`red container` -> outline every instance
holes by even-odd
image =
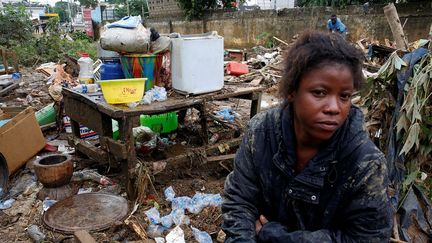
[[[239,76],[245,74],[246,74],[249,72],[248,67],[246,64],[235,62],[231,62],[226,65],[227,74],[235,76]]]

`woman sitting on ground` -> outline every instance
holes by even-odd
[[[364,128],[363,114],[360,109],[351,103],[351,96],[363,80],[362,71],[362,55],[338,34],[315,32],[305,32],[293,45],[288,52],[285,65],[285,72],[280,85],[280,93],[284,100],[280,107],[258,114],[251,120],[235,159],[235,170],[226,178],[225,189],[225,201],[222,207],[223,217],[223,229],[226,234],[226,242],[389,242],[392,225],[392,211],[387,194],[388,178],[384,154],[373,144]]]

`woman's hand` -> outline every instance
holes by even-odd
[[[256,234],[258,235],[264,225],[265,224],[269,221],[264,217],[266,216],[260,215],[259,219],[256,220]]]

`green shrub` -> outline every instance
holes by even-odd
[[[14,7],[9,4],[7,4],[4,9],[0,9],[0,46],[4,46],[9,47],[18,42],[27,41],[31,39],[33,30],[31,21],[29,16],[26,11],[25,7],[23,6]]]

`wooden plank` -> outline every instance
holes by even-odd
[[[215,156],[207,157],[207,161],[210,162],[219,161],[226,160],[230,160],[235,158],[235,154],[227,154],[229,155],[225,155]]]
[[[207,156],[205,157],[210,159],[204,160],[204,163],[209,162],[219,161],[216,157],[229,159],[234,155],[229,154],[229,155],[221,155],[218,148],[222,143],[231,149],[229,150],[236,150],[240,144],[243,138],[237,138],[231,140],[216,144],[211,146],[189,149],[184,153],[177,156],[162,160],[156,161],[151,164],[165,164],[165,166],[158,171],[154,172],[159,173],[162,171],[178,171],[183,168],[196,168],[198,159],[197,158],[201,155]],[[195,164],[191,165],[191,163],[192,162]],[[208,155],[214,155],[208,157]],[[202,163],[199,164],[202,165]],[[222,156],[227,156],[223,157]]]
[[[262,93],[257,93],[258,97],[257,98],[252,100],[250,114],[250,118],[251,118],[256,115],[256,114],[260,112],[261,108]]]
[[[69,145],[73,146],[75,149],[79,151],[93,159],[102,164],[106,163],[109,161],[109,157],[108,153],[99,148],[98,148],[93,145],[75,137],[72,135],[68,137]]]
[[[5,96],[10,92],[18,87],[19,85],[18,83],[14,83],[10,85],[4,89],[3,88],[0,92],[0,97]]]
[[[259,77],[255,77],[250,83],[250,85],[255,86],[256,86],[260,85],[261,81],[265,78],[262,76],[257,76]]]
[[[95,239],[86,231],[85,230],[82,230],[74,232],[74,238],[77,243],[96,243]]]
[[[71,119],[80,123],[88,127],[99,134],[103,134],[102,124],[103,124],[102,120],[102,116],[100,112],[96,109],[90,105],[89,105],[81,100],[73,98],[69,96],[64,96],[64,106],[65,112]]]
[[[98,104],[99,110],[105,113],[114,118],[121,118],[124,116],[132,117],[141,115],[142,114],[146,114],[150,115],[155,114],[159,114],[188,108],[202,103],[203,99],[199,98],[183,99],[174,98],[161,102],[155,102],[151,104],[147,105],[140,105],[135,108],[131,109],[126,106],[122,105],[111,105],[103,103]]]
[[[106,151],[112,155],[113,155],[116,160],[123,160],[127,159],[128,155],[128,152],[125,144],[121,142],[117,141],[114,140],[108,137],[101,137],[100,135],[99,139],[102,147],[104,147]]]
[[[220,100],[228,98],[235,98],[247,94],[257,92],[261,92],[265,89],[262,87],[242,87],[230,92],[217,92],[186,98],[171,97],[167,100],[162,102],[154,102],[148,105],[139,105],[132,109],[124,105],[112,105],[102,102],[95,102],[81,94],[64,88],[64,93],[65,98],[71,98],[83,102],[84,104],[92,106],[94,109],[103,113],[110,117],[117,119],[121,119],[124,117],[136,117],[142,114],[157,114],[180,110],[199,105],[208,100]]]

